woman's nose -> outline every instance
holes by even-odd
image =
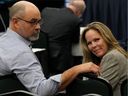
[[[96,47],[97,44],[94,42],[92,42],[92,47]]]

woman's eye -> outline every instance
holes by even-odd
[[[94,40],[96,42],[100,40],[100,38],[98,38]]]
[[[87,42],[87,45],[90,45],[91,43],[92,42]]]

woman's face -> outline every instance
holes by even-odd
[[[98,57],[103,57],[108,50],[108,48],[107,44],[104,40],[102,36],[101,38],[101,35],[95,30],[91,29],[87,31],[85,35],[85,38],[87,42],[88,48],[92,53]]]

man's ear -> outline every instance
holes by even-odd
[[[16,18],[12,18],[11,21],[12,22],[14,27],[17,28],[19,25],[19,20]]]

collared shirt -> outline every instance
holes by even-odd
[[[40,63],[35,55],[29,47],[29,46],[31,42],[29,41],[28,41],[12,30],[8,28],[6,33],[1,36],[0,39],[0,76],[12,73],[15,73],[20,81],[21,81],[26,88],[33,93],[37,94],[40,96],[47,96],[55,94],[57,91],[59,83],[61,79],[61,74],[56,75],[51,77],[48,79],[45,78],[42,70],[43,70]]]

